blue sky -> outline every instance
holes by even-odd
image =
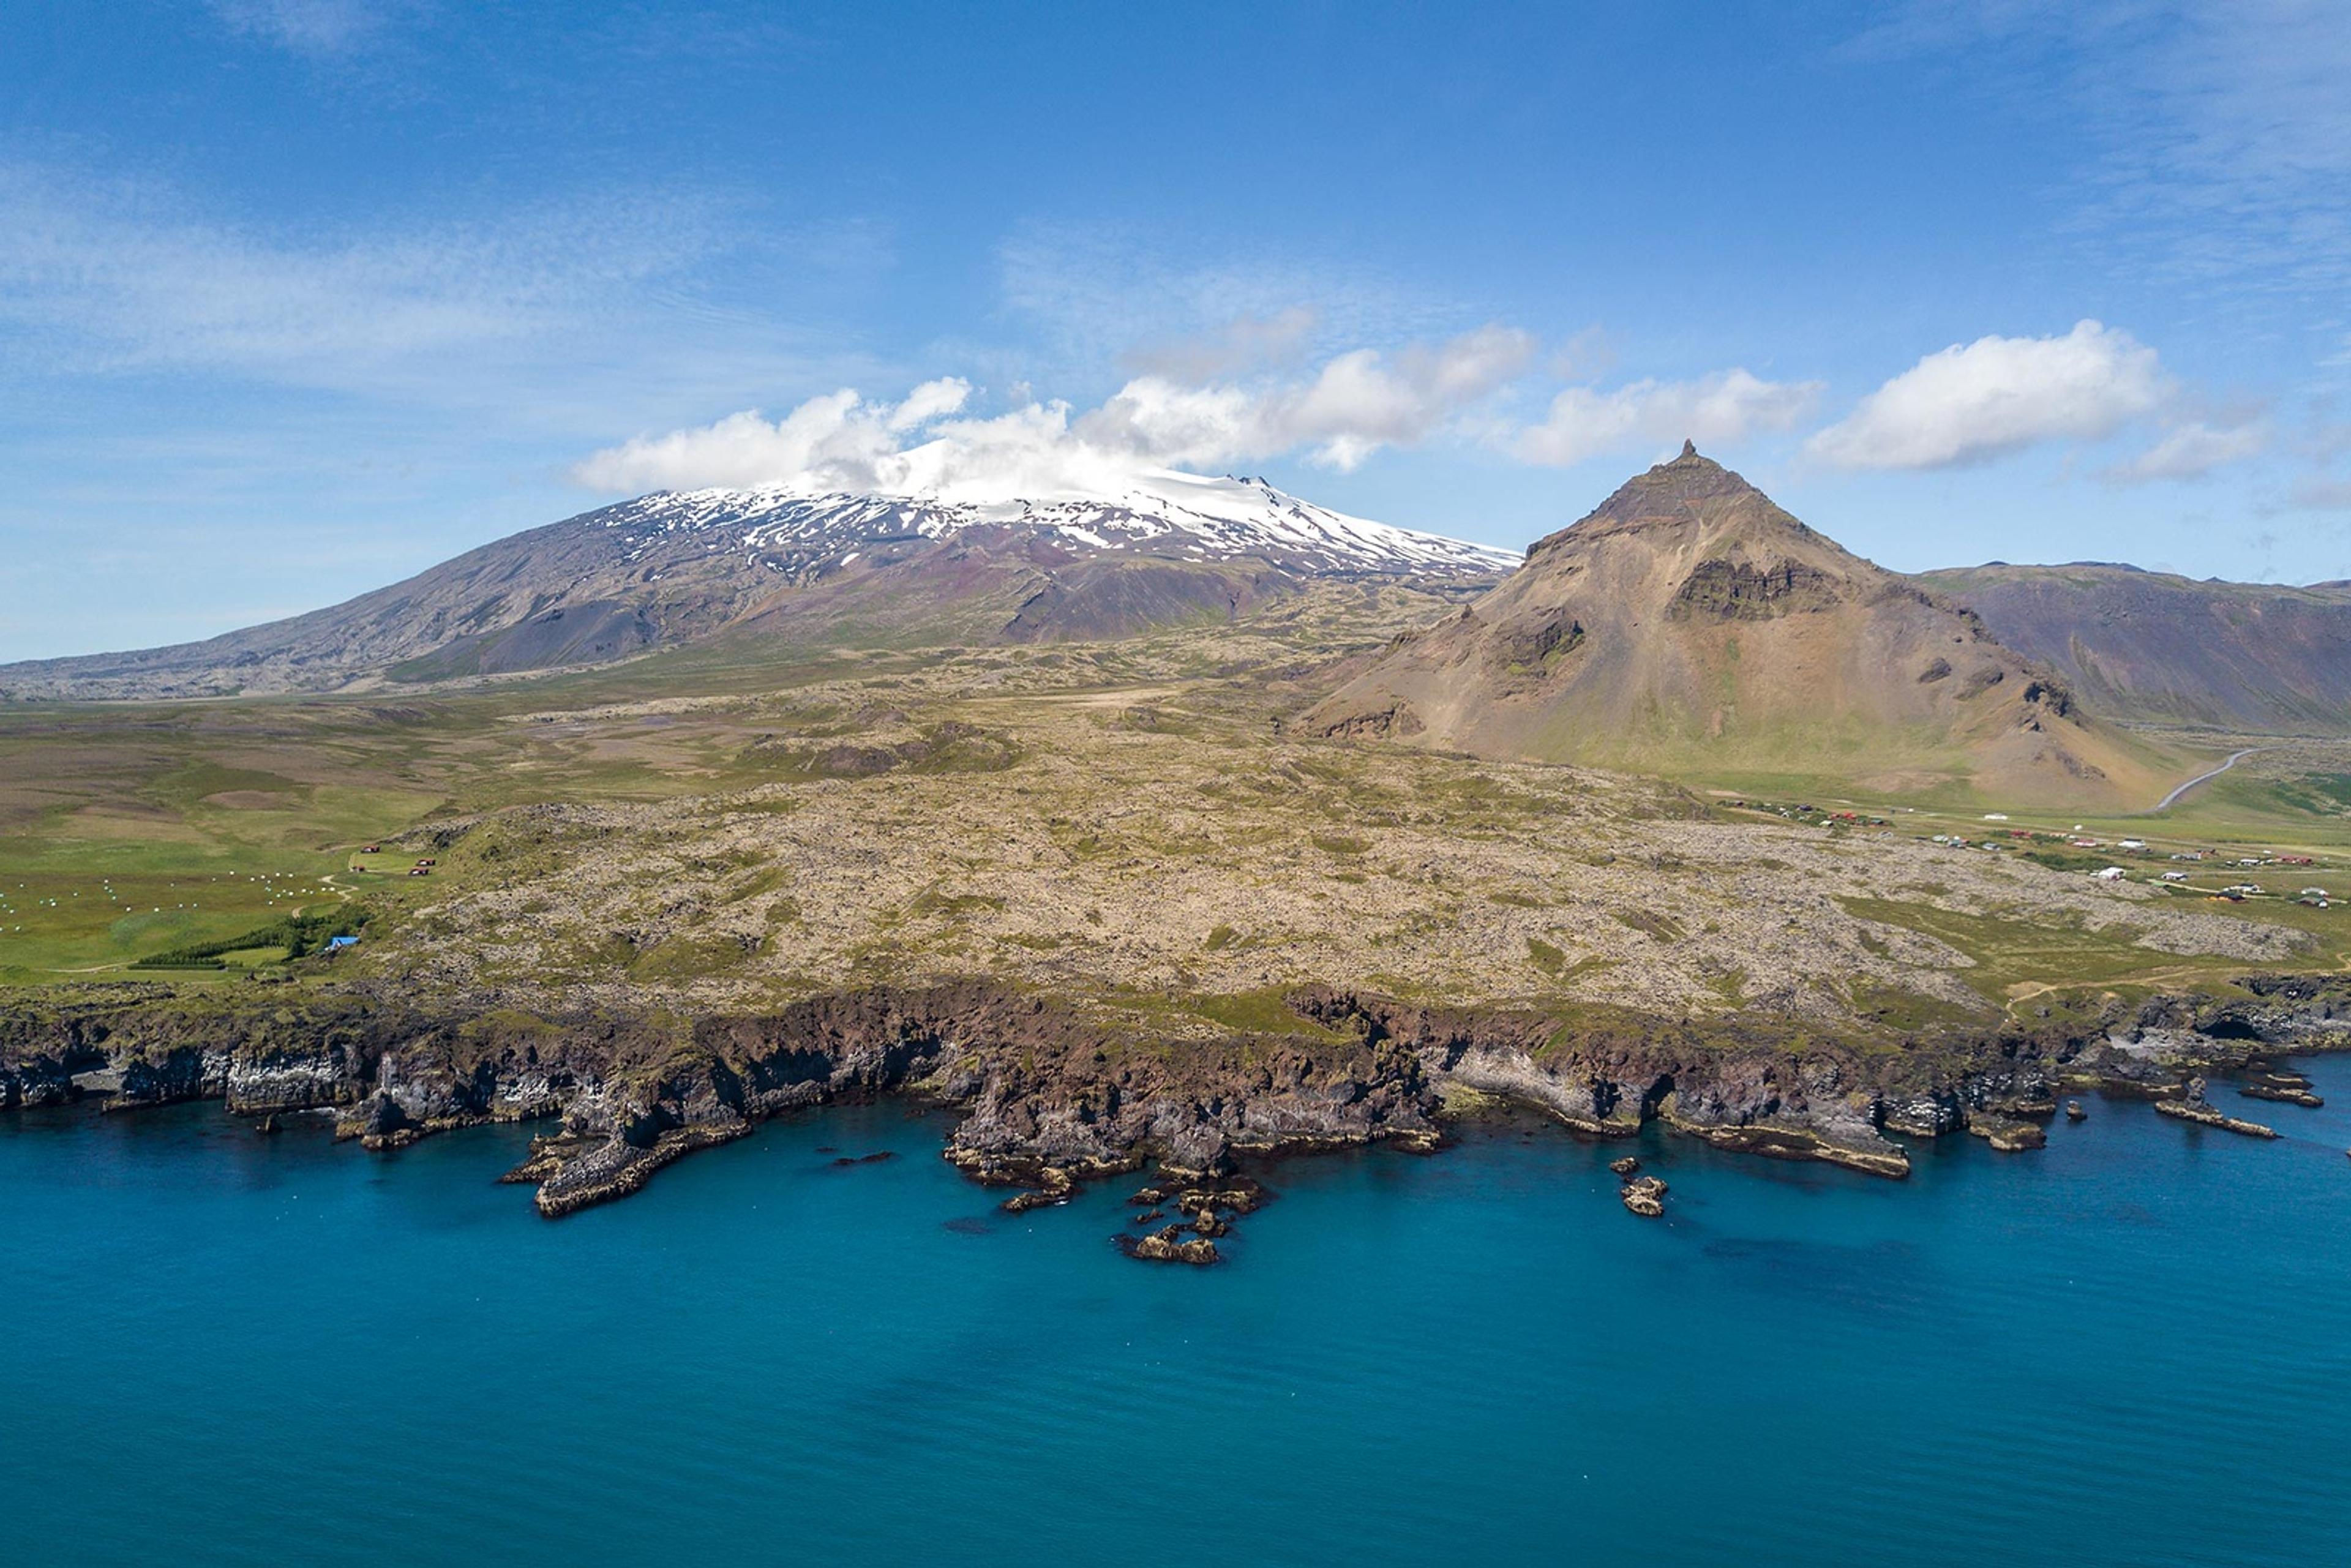
[[[1689,434],[1823,530],[1896,569],[2006,559],[2125,559],[2195,574],[2296,580],[2351,576],[2351,5],[2278,0],[1602,5],[465,5],[451,0],[19,0],[0,23],[0,659],[177,641],[333,601],[495,537],[658,486],[901,473],[905,448],[943,440],[960,464],[1028,475],[1125,461],[1252,474],[1354,514],[1512,547],[1567,522]]]

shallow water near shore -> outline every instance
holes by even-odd
[[[1280,1162],[1271,1206],[1243,1219],[1217,1269],[1144,1266],[1112,1248],[1134,1177],[1017,1218],[935,1157],[945,1123],[889,1104],[812,1113],[663,1171],[641,1196],[549,1225],[494,1176],[521,1154],[528,1129],[473,1129],[381,1158],[329,1145],[322,1125],[264,1139],[209,1104],[105,1118],[72,1112],[1,1115],[0,1513],[14,1562],[577,1563],[645,1555],[821,1563],[1426,1563],[1429,1561],[1970,1563],[1991,1559],[2200,1564],[2351,1562],[2351,1060],[2308,1061],[2325,1109],[2241,1103],[2287,1135],[2269,1144],[2162,1120],[2146,1104],[2091,1098],[2086,1124],[2052,1125],[2048,1150],[2003,1157],[1964,1137],[1924,1150],[1907,1183],[1732,1155],[1655,1133],[1631,1145],[1673,1188],[1663,1223],[1625,1215],[1604,1163],[1623,1152],[1529,1122],[1482,1123],[1433,1158],[1378,1151]],[[901,1158],[836,1168],[833,1159],[886,1149]]]

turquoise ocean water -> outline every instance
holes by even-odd
[[[1015,1218],[936,1158],[942,1124],[890,1105],[814,1113],[665,1170],[640,1197],[551,1225],[491,1178],[520,1154],[527,1131],[483,1128],[376,1158],[305,1131],[265,1140],[206,1105],[111,1118],[35,1112],[0,1117],[0,1556],[17,1563],[573,1564],[626,1560],[905,1563],[2351,1563],[2351,1061],[2317,1061],[2325,1111],[2254,1107],[2290,1136],[2267,1145],[2163,1122],[2146,1106],[2102,1100],[2039,1154],[2001,1157],[1967,1138],[1926,1153],[1907,1184],[1726,1155],[1666,1136],[1635,1146],[1673,1187],[1667,1222],[1639,1222],[1616,1206],[1604,1147],[1539,1125],[1489,1124],[1431,1159],[1382,1152],[1280,1163],[1275,1204],[1243,1221],[1224,1266],[1202,1271],[1128,1262],[1108,1244],[1132,1182]],[[828,1150],[903,1157],[837,1169]]]

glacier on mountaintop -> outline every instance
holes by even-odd
[[[659,492],[609,507],[598,516],[604,527],[636,531],[649,546],[653,537],[706,530],[756,555],[778,549],[818,551],[885,538],[944,538],[987,525],[1038,529],[1071,546],[1097,550],[1134,549],[1158,541],[1195,559],[1266,558],[1294,568],[1337,573],[1426,573],[1482,576],[1509,571],[1520,564],[1516,553],[1352,517],[1288,495],[1260,478],[1215,477],[1160,468],[1127,475],[1122,486],[1092,494],[949,499],[939,496],[820,493],[788,486]]]

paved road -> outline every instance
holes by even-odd
[[[2267,748],[2252,747],[2237,751],[2220,766],[2186,781],[2170,791],[2153,810],[2158,812],[2166,810],[2186,794],[2199,785],[2227,771],[2243,758]]]

